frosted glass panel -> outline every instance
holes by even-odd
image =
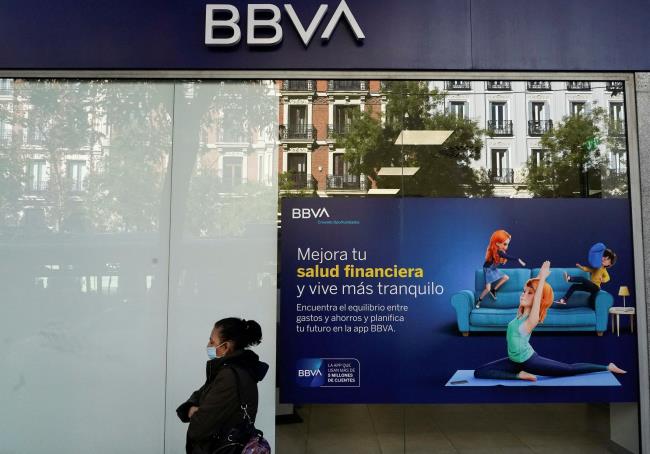
[[[223,317],[234,316],[257,320],[262,325],[263,343],[255,349],[263,361],[273,366],[259,387],[260,401],[257,424],[272,443],[274,438],[275,373],[276,265],[277,176],[273,165],[277,134],[278,98],[272,81],[241,81],[209,82],[176,84],[171,242],[166,453],[183,453],[187,426],[178,420],[174,409],[205,381],[206,343],[214,323]]]
[[[0,453],[154,453],[163,451],[166,319],[173,87],[171,83],[118,83],[99,81],[15,80],[10,91],[0,92],[0,123],[5,124],[0,145],[0,346]]]

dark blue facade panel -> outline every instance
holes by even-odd
[[[246,45],[246,24],[247,4],[265,2],[174,0],[166,1],[142,0],[86,1],[66,0],[54,2],[46,0],[29,0],[3,8],[0,17],[0,68],[9,69],[329,69],[364,69],[427,68],[434,61],[442,64],[445,69],[469,69],[471,65],[470,42],[469,0],[387,1],[350,0],[348,4],[366,37],[362,43],[356,42],[347,23],[341,20],[328,43],[320,38],[340,0],[303,0],[291,3],[306,29],[321,2],[328,4],[329,9],[309,46],[304,46],[283,7],[283,3],[275,1],[282,11],[283,40],[279,46],[267,48],[252,48]],[[205,8],[207,3],[230,3],[237,7],[241,15],[242,41],[233,48],[212,48],[204,45]]]
[[[609,70],[650,70],[650,0],[626,0],[615,2],[607,0],[523,0],[473,0],[471,9],[473,42],[472,49],[473,68],[483,70]]]
[[[506,70],[650,70],[650,27],[650,1],[632,0],[614,3],[603,0],[542,1],[500,0],[347,0],[350,8],[366,36],[362,43],[356,42],[348,25],[342,20],[327,43],[320,38],[340,0],[302,0],[292,4],[306,29],[321,2],[330,6],[308,48],[303,45],[281,2],[273,1],[283,12],[281,21],[284,36],[280,45],[268,48],[252,48],[246,44],[246,18],[248,2],[237,0],[219,1],[235,5],[241,14],[242,42],[231,48],[209,48],[204,43],[205,11],[207,0],[114,0],[110,2],[95,0],[75,0],[10,2],[5,0],[0,4],[0,69],[150,69],[173,70],[211,69],[402,70]]]

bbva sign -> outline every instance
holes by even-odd
[[[235,6],[228,4],[207,4],[206,8],[205,27],[205,44],[209,46],[234,46],[240,42],[242,33],[238,24],[240,19],[239,11]],[[247,8],[247,44],[253,46],[271,46],[279,44],[283,37],[283,30],[280,24],[281,18],[281,12],[278,6],[271,4],[249,4]],[[306,29],[291,4],[284,4],[284,9],[305,46],[308,46],[318,27],[321,23],[328,9],[328,5],[321,4]],[[356,39],[361,41],[366,37],[345,0],[341,0],[321,35],[322,41],[328,41],[339,22],[344,18],[349,24]],[[214,37],[214,31],[218,29],[229,31],[230,36],[224,37]],[[215,13],[226,14],[230,16],[226,19],[214,20]],[[264,12],[266,16],[272,14],[272,18],[258,19],[257,12]],[[261,29],[265,29],[266,33],[262,36],[255,32]],[[274,36],[269,36],[269,30]]]

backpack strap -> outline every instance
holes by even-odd
[[[245,423],[248,427],[248,437],[250,438],[242,443],[245,445],[255,438],[258,443],[262,443],[263,450],[259,451],[261,453],[271,453],[270,447],[267,442],[263,437],[263,432],[255,427],[254,423],[247,411],[247,404],[244,403],[241,397],[240,389],[241,383],[239,372],[235,366],[230,366],[230,368],[233,372],[235,376],[237,393]]]
[[[248,413],[247,408],[247,404],[244,403],[242,398],[240,389],[241,387],[241,381],[239,373],[236,366],[232,366],[228,367],[233,371],[235,377],[236,385],[236,390],[241,409],[245,420],[247,424],[253,425],[253,422]]]

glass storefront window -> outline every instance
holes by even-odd
[[[409,253],[440,258],[442,274],[472,254],[467,266],[481,268],[486,241],[462,236],[468,229],[494,230],[501,212],[515,230],[521,227],[507,199],[528,199],[533,203],[593,203],[596,211],[617,203],[616,213],[629,213],[630,187],[626,94],[616,80],[484,80],[468,75],[465,80],[296,79],[274,80],[152,80],[0,79],[0,280],[3,293],[0,327],[6,347],[0,358],[3,414],[1,420],[3,447],[12,452],[36,452],[45,443],[56,453],[70,448],[96,452],[178,452],[183,450],[185,427],[177,421],[173,408],[201,383],[206,333],[217,318],[233,315],[260,320],[265,335],[258,353],[274,365],[276,313],[286,314],[283,282],[293,270],[277,258],[278,250],[303,238],[345,250],[354,237],[332,231],[315,237],[309,228],[289,230],[289,218],[277,215],[286,206],[330,207],[358,203],[346,219],[384,207],[380,221],[364,227],[364,240],[390,227],[375,253],[391,264]],[[465,336],[450,302],[452,294],[474,290],[474,269],[447,280],[447,292],[434,305],[414,307],[410,327],[389,339],[373,338],[373,359],[387,362],[393,387],[368,400],[363,391],[346,399],[284,399],[295,349],[317,344],[320,356],[331,345],[340,346],[341,338],[305,336],[290,345],[279,343],[279,401],[294,405],[303,422],[278,426],[276,452],[306,453],[331,448],[339,452],[452,452],[470,449],[541,451],[547,449],[604,450],[622,418],[638,424],[634,407],[638,402],[636,320],[626,312],[605,313],[605,330],[550,330],[535,336],[540,349],[557,353],[553,343],[560,338],[568,362],[579,352],[623,357],[630,372],[619,389],[607,389],[601,397],[580,398],[565,392],[550,405],[538,387],[516,404],[470,388],[450,398],[442,389],[452,373],[497,358],[505,337],[503,324]],[[577,261],[585,248],[606,236],[624,251],[606,287],[614,308],[621,306],[621,287],[629,288],[628,305],[635,306],[630,216],[581,226],[588,233],[575,239]],[[495,204],[484,215],[454,226],[458,235],[439,244],[429,204],[448,203]],[[258,424],[273,443],[277,372],[272,368],[262,385]],[[425,375],[446,347],[462,353],[468,347],[481,359],[455,365],[441,376]],[[566,219],[553,219],[558,237],[569,222],[574,232],[584,220],[565,210]],[[391,345],[406,352],[424,374],[414,379]],[[94,403],[87,411],[60,418],[60,409]],[[444,255],[437,248],[471,245],[474,249]],[[409,333],[435,333],[436,338],[412,339]],[[279,334],[297,328],[281,318]],[[47,428],[34,436],[23,429],[34,425]],[[137,443],[123,434],[139,426]],[[352,349],[360,338],[345,338],[342,344]],[[110,431],[96,432],[106,421],[116,422]],[[424,139],[411,139],[408,133],[422,131]],[[417,386],[430,386],[435,391],[419,393]],[[512,244],[524,250],[522,234]],[[561,251],[563,266],[574,268]],[[530,272],[541,263],[528,263]]]

